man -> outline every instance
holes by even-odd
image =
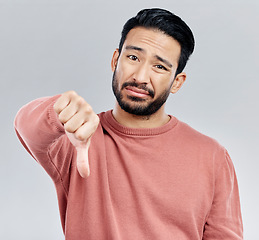
[[[194,40],[191,30],[179,17],[165,10],[159,9],[145,9],[129,20],[124,26],[119,47],[113,54],[111,65],[113,73],[112,87],[117,101],[113,110],[96,115],[89,104],[81,97],[72,91],[57,96],[35,100],[22,108],[17,115],[14,126],[20,140],[27,150],[43,167],[54,181],[57,192],[62,225],[66,239],[70,240],[89,239],[100,240],[104,239],[121,240],[144,239],[175,239],[179,240],[218,239],[242,239],[242,223],[237,182],[232,162],[226,150],[214,140],[196,131],[171,115],[165,114],[165,103],[170,93],[176,93],[184,83],[186,75],[183,71],[187,61],[194,48]]]

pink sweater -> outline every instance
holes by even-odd
[[[15,122],[15,126],[19,139],[27,150],[42,166],[53,180],[56,187],[63,230],[67,240],[159,240],[201,240],[235,240],[242,239],[242,223],[237,182],[233,164],[226,150],[214,140],[196,131],[184,123],[171,116],[171,120],[164,126],[152,129],[135,129],[124,127],[115,121],[110,111],[100,114],[100,124],[92,139],[89,154],[91,174],[89,178],[85,179],[81,178],[76,168],[76,151],[69,141],[53,109],[53,105],[58,96],[50,98],[41,98],[26,105],[18,112]]]

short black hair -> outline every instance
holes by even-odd
[[[193,34],[191,30],[188,26],[181,18],[167,10],[156,8],[149,9],[144,9],[138,12],[136,16],[129,19],[125,24],[121,33],[121,37],[119,45],[119,53],[121,53],[122,48],[128,34],[131,29],[138,27],[143,27],[149,29],[157,29],[178,41],[181,47],[181,54],[178,63],[178,67],[175,76],[183,71],[184,67],[185,67],[188,60],[194,49],[195,42]]]

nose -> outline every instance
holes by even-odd
[[[146,63],[144,64],[139,64],[138,68],[135,71],[134,76],[133,76],[135,81],[139,83],[146,84],[150,83],[150,74],[149,69]]]

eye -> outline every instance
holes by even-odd
[[[129,55],[127,56],[130,60],[134,61],[137,61],[139,59],[134,55]]]
[[[162,65],[156,65],[155,67],[162,70],[168,71],[168,69]]]

